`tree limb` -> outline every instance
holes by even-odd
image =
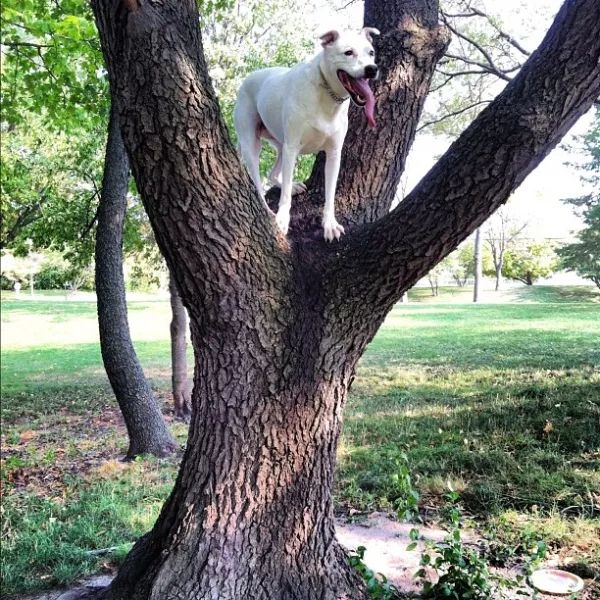
[[[532,54],[524,48],[515,38],[500,28],[495,21],[488,14],[481,10],[477,8],[472,8],[473,15],[479,16],[485,18],[488,22],[496,31],[501,38],[505,40],[523,55],[528,57]]]
[[[406,157],[411,146],[436,64],[442,56],[449,42],[449,31],[438,23],[438,2],[406,1],[383,2],[376,0],[366,0],[364,26],[377,27],[382,33],[374,41],[381,78],[372,84],[377,102],[377,118],[381,125],[375,131],[368,128],[361,110],[354,107],[350,109],[349,127],[342,151],[342,161],[336,195],[336,209],[345,225],[357,225],[375,220],[387,213],[394,199],[405,164]],[[318,214],[315,219],[319,224],[324,182],[324,156],[318,156],[308,185],[309,193],[298,199],[292,209],[293,235],[300,237],[310,226],[304,219],[303,210]]]
[[[339,257],[332,265],[334,292],[339,302],[352,297],[356,310],[370,311],[374,305],[381,306],[384,297],[390,305],[490,216],[509,196],[560,140],[577,119],[588,110],[600,93],[600,4],[594,0],[566,0],[540,47],[498,97],[482,112],[408,196],[394,211],[380,221],[346,237],[340,245]]]
[[[92,3],[100,31],[103,51],[106,56],[111,88],[119,106],[124,138],[130,157],[133,172],[158,243],[170,267],[178,263],[186,268],[173,269],[181,278],[177,283],[187,308],[205,317],[226,298],[231,296],[232,287],[242,293],[286,269],[288,244],[260,199],[228,138],[203,56],[196,2],[189,0],[166,4],[152,0],[142,3],[134,13],[124,10],[120,0],[96,1]],[[173,227],[179,227],[180,235],[172,237]]]

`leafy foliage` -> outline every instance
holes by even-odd
[[[98,36],[89,3],[72,0],[53,2],[49,0],[5,0],[2,4],[1,15],[3,66],[3,87],[1,105],[4,120],[12,125],[27,123],[30,113],[41,115],[49,122],[61,131],[93,128],[104,124],[107,116],[108,100],[108,85],[104,71]]]
[[[371,598],[375,600],[392,600],[397,597],[397,591],[394,586],[390,583],[384,575],[380,573],[376,573],[364,563],[364,556],[367,549],[363,546],[359,546],[356,550],[350,553],[349,558],[350,565],[357,571],[364,581],[368,592]]]
[[[447,511],[447,517],[450,530],[443,542],[429,545],[430,551],[422,554],[420,563],[422,568],[415,575],[423,581],[423,597],[435,599],[450,598],[456,600],[492,600],[494,591],[487,563],[479,555],[475,550],[467,548],[463,543],[461,538],[460,511],[457,505],[459,494],[451,491],[447,496],[450,504]],[[428,579],[425,567],[430,567],[439,575],[438,579],[434,584]]]
[[[502,273],[507,278],[521,281],[531,286],[537,279],[548,277],[555,271],[558,265],[558,260],[552,244],[545,242],[525,242],[514,245],[505,251]]]
[[[461,512],[459,504],[460,495],[455,491],[451,491],[446,495],[447,503],[442,512],[445,516],[449,531],[442,543],[427,543],[426,550],[421,554],[420,567],[415,576],[423,582],[423,597],[438,600],[449,598],[456,600],[492,600],[500,597],[505,598],[504,589],[518,590],[523,587],[524,575],[519,575],[514,579],[490,572],[487,560],[493,556],[496,563],[499,552],[505,555],[513,555],[519,551],[519,546],[523,543],[527,559],[524,564],[525,573],[529,575],[547,554],[547,544],[541,540],[533,544],[531,538],[527,541],[521,540],[515,548],[495,539],[491,544],[488,539],[480,540],[478,549],[469,548],[463,543],[461,531]],[[414,551],[419,534],[418,529],[412,529],[409,535],[413,541],[406,549]],[[529,595],[522,588],[516,595]],[[431,572],[437,576],[432,581]]]
[[[93,250],[93,238],[90,234],[94,223],[98,199],[99,172],[102,148],[99,135],[83,136],[53,132],[46,128],[39,118],[29,114],[30,129],[20,125],[2,135],[3,168],[0,177],[0,183],[3,200],[1,238],[3,247],[11,247],[18,253],[24,254],[27,250],[25,243],[30,238],[36,248],[54,248],[66,252],[67,258],[74,259],[81,263],[89,263]]]
[[[584,173],[581,178],[583,182],[590,186],[590,192],[580,197],[564,200],[581,213],[586,227],[577,236],[578,240],[559,249],[558,253],[562,260],[562,266],[569,270],[576,271],[581,277],[591,280],[600,288],[600,108],[597,107],[593,126],[583,138],[583,149],[589,157],[587,163],[581,167]]]
[[[401,453],[396,460],[397,471],[391,478],[397,483],[397,487],[399,492],[399,496],[394,503],[394,508],[399,519],[404,520],[410,520],[418,517],[418,506],[420,495],[413,485],[410,468],[409,470],[408,458],[405,453]]]

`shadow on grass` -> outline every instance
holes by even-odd
[[[48,347],[2,350],[2,418],[8,424],[20,418],[50,415],[57,410],[68,410],[81,415],[91,407],[95,409],[108,401],[115,402],[103,365],[98,344],[81,344],[56,348]],[[170,343],[165,342],[137,342],[135,346],[138,357],[153,388],[164,389],[169,385]]]
[[[600,489],[600,428],[591,425],[598,421],[600,380],[591,368],[569,373],[523,369],[519,372],[483,372],[463,373],[463,381],[430,380],[427,385],[406,378],[373,395],[369,394],[370,384],[358,385],[349,402],[338,471],[338,498],[341,503],[368,506],[391,506],[404,492],[398,486],[398,462],[406,453],[414,480],[422,493],[440,503],[450,481],[460,491],[469,509],[478,514],[493,515],[509,508],[530,508],[535,505],[543,511],[562,510],[568,515],[600,516],[597,494]]]
[[[514,288],[514,299],[518,302],[562,303],[568,303],[589,302],[600,303],[600,290],[591,286],[549,286],[536,285],[529,287]]]

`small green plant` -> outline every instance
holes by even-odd
[[[420,496],[416,489],[413,487],[412,480],[408,464],[408,456],[402,452],[396,460],[396,471],[393,476],[399,496],[394,503],[394,508],[399,519],[409,521],[418,517],[418,505]]]
[[[423,597],[435,600],[450,598],[457,600],[490,600],[504,596],[502,590],[516,590],[517,595],[527,594],[522,588],[525,577],[521,574],[514,579],[490,573],[486,557],[495,558],[497,562],[514,558],[519,552],[517,548],[512,548],[505,544],[496,544],[491,555],[489,540],[482,540],[482,553],[464,546],[461,535],[461,513],[458,502],[459,494],[453,490],[446,495],[448,501],[441,512],[449,527],[448,534],[441,543],[429,543],[421,558],[421,567],[415,575],[423,584]],[[530,539],[526,545],[527,558],[523,568],[525,575],[530,575],[545,557],[547,553],[547,543],[537,540],[534,545]],[[411,529],[410,534],[411,544],[406,548],[413,551],[416,547],[419,536],[419,529]],[[434,584],[429,580],[426,566],[438,576]]]
[[[358,573],[364,581],[370,596],[375,600],[392,600],[398,596],[396,588],[390,583],[384,575],[380,573],[376,573],[364,563],[364,556],[366,549],[364,546],[360,546],[348,556],[350,564]]]
[[[449,532],[442,542],[428,545],[427,550],[423,552],[420,563],[422,568],[415,575],[423,581],[423,597],[435,599],[449,598],[457,600],[492,600],[494,588],[487,564],[476,551],[466,548],[461,539],[460,518],[461,514],[458,505],[459,494],[453,491],[446,495],[448,500],[447,516],[449,527]],[[438,576],[438,580],[434,583],[428,580],[426,567],[432,569]]]

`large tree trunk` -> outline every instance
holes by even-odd
[[[175,417],[189,423],[191,412],[191,386],[188,378],[187,363],[187,342],[186,338],[188,326],[187,319],[187,314],[175,282],[171,274],[169,274],[169,285],[170,301],[172,316],[170,326],[172,375],[172,389]]]
[[[95,1],[94,5],[112,87],[119,100],[124,135],[136,180],[156,235],[189,313],[196,362],[192,420],[188,444],[176,485],[153,530],[135,546],[104,599],[143,600],[315,600],[364,599],[368,596],[335,538],[331,490],[343,409],[358,360],[396,300],[496,210],[600,93],[600,7],[597,0],[569,0],[541,48],[495,103],[491,104],[406,199],[388,214],[435,66],[449,39],[437,22],[436,0],[366,0],[366,23],[383,31],[377,45],[383,78],[376,84],[379,130],[367,132],[360,111],[352,111],[340,189],[336,198],[337,210],[349,232],[338,244],[323,243],[318,214],[322,208],[320,162],[316,165],[308,193],[294,199],[291,234],[285,239],[262,203],[229,141],[204,63],[195,0]]]
[[[101,194],[99,203],[95,255],[96,291],[101,350],[105,368],[126,424],[129,438],[128,458],[145,453],[163,456],[173,451],[177,446],[164,421],[159,405],[148,384],[134,350],[129,330],[122,263],[122,246],[123,224],[126,209],[129,173],[129,164],[120,132],[118,116],[115,108],[111,108],[107,145]]]

